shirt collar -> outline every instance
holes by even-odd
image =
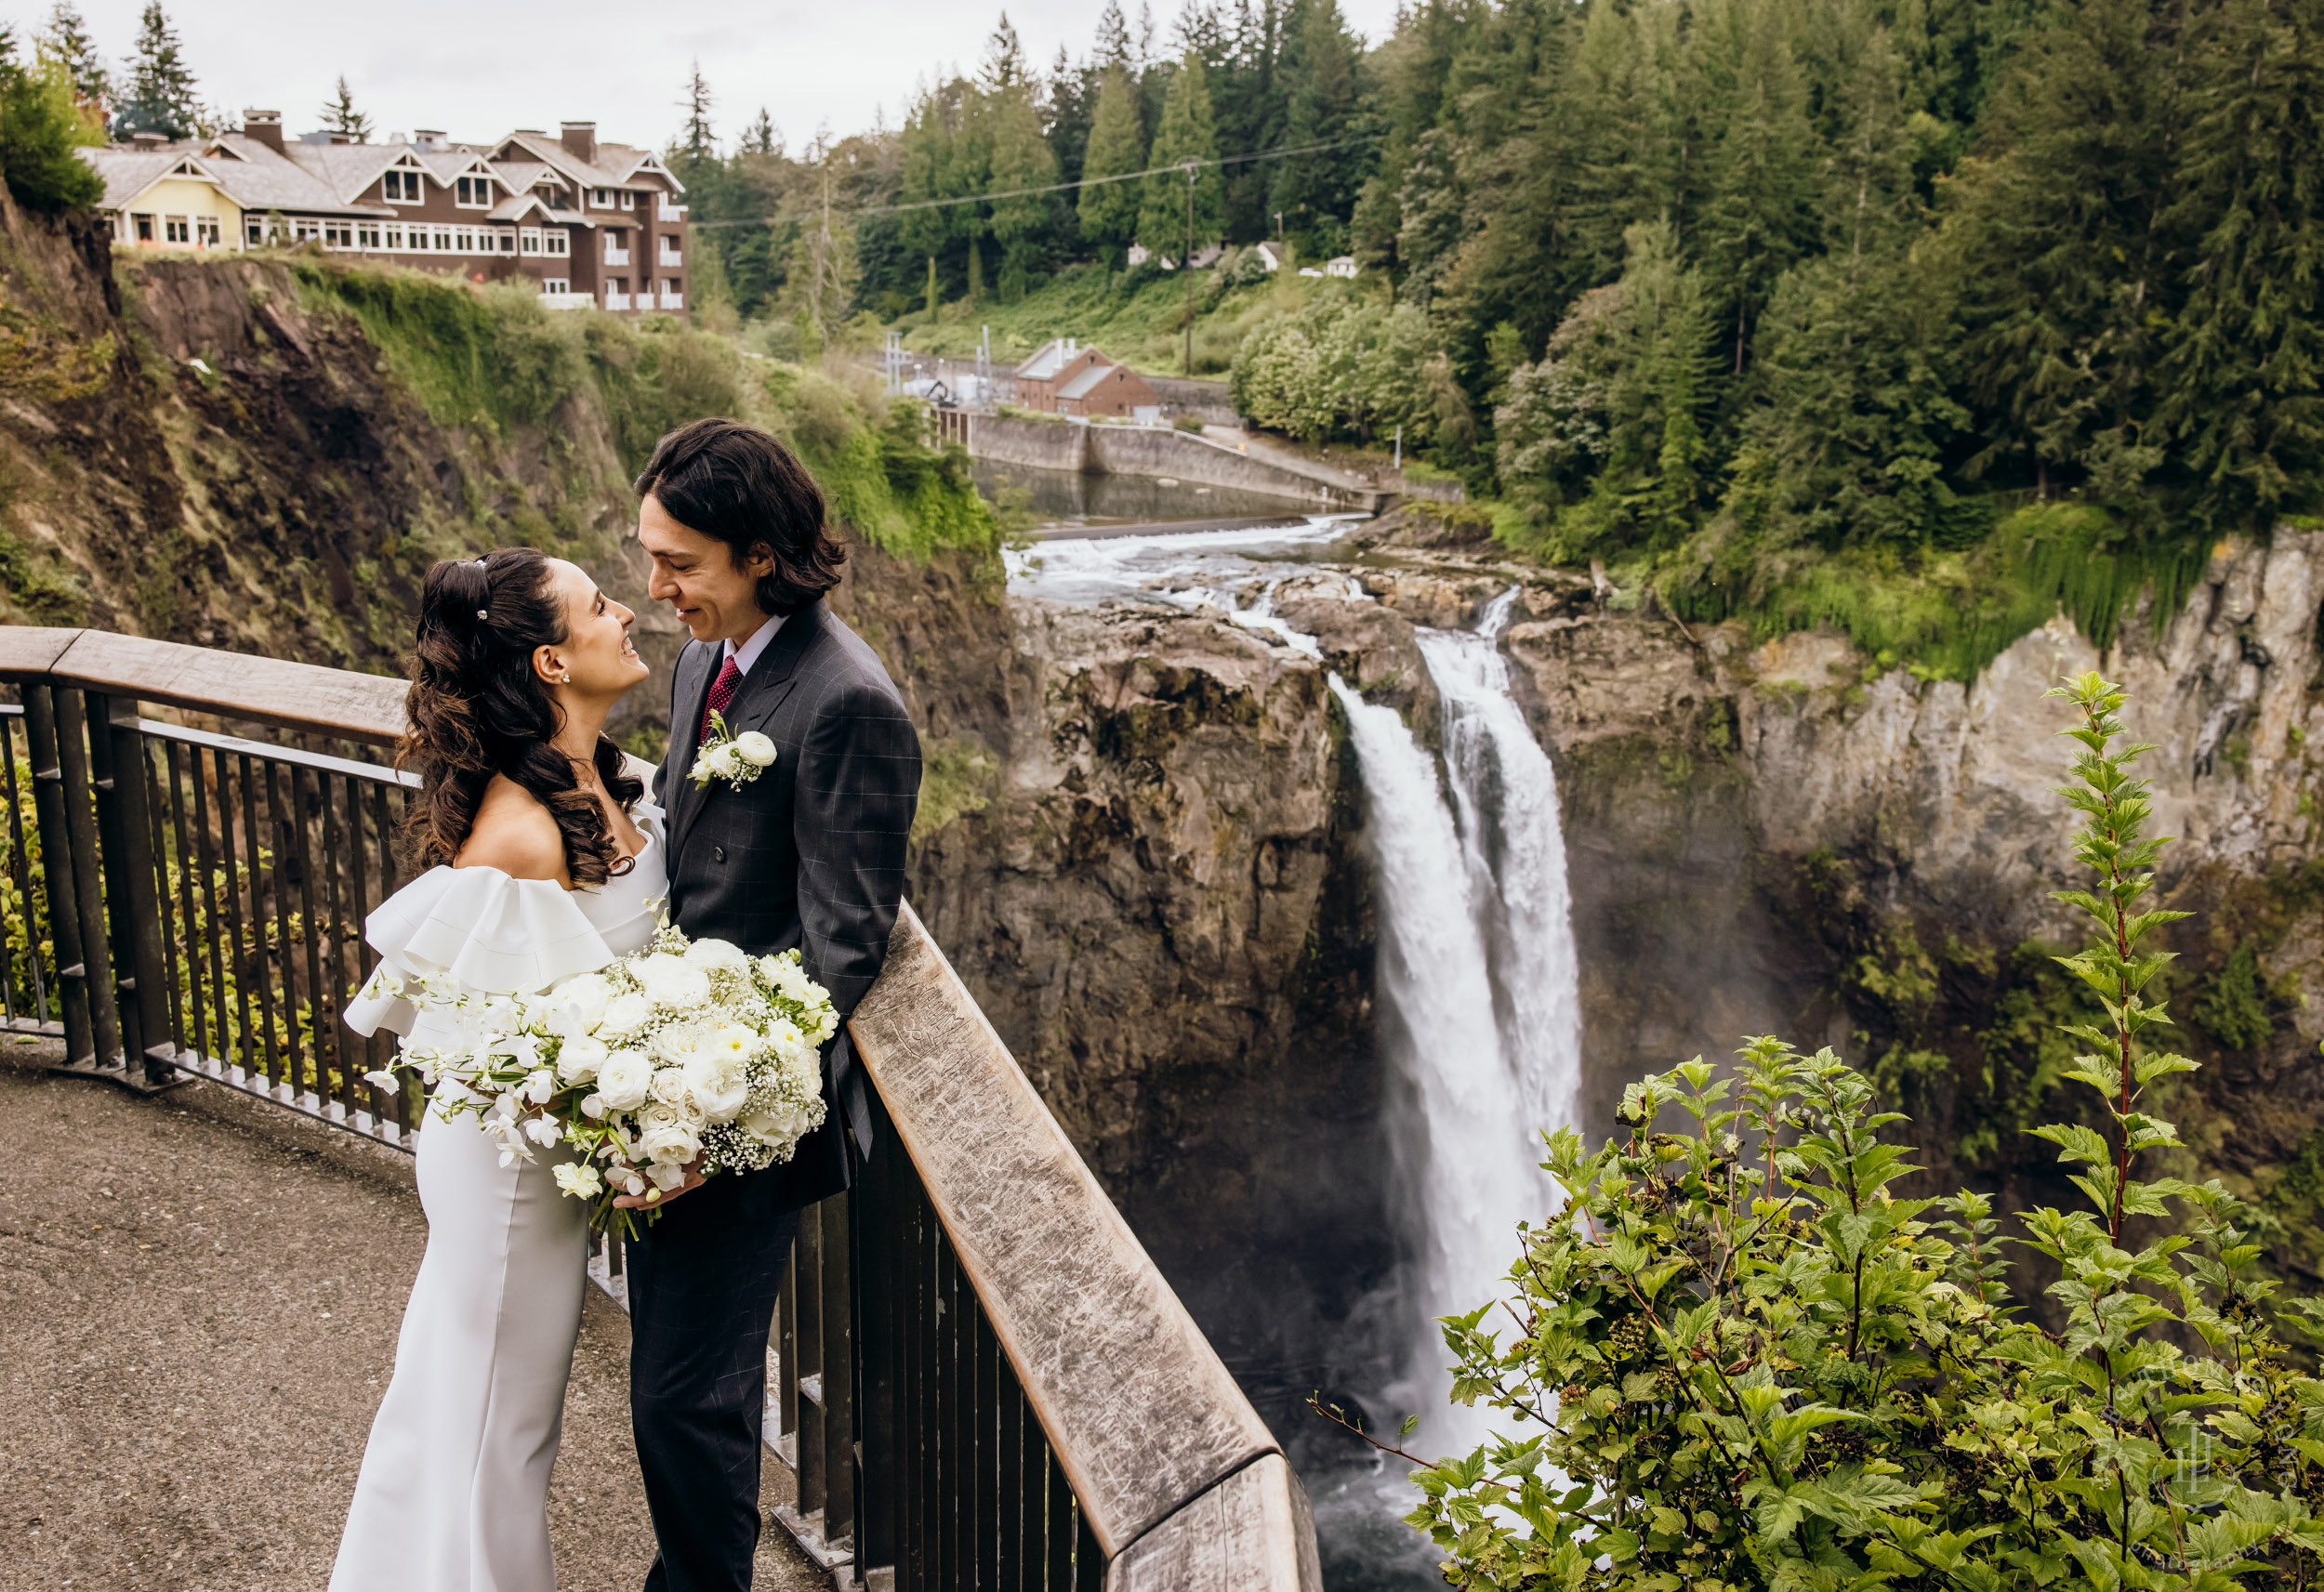
[[[731,639],[724,643],[725,656],[733,660],[740,673],[746,675],[784,624],[784,615],[771,615],[738,649]]]

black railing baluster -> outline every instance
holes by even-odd
[[[824,1318],[822,1300],[821,1227],[814,1206],[801,1211],[799,1230],[794,1243],[796,1308],[795,1327],[799,1370],[799,1395],[797,1462],[799,1491],[798,1511],[804,1520],[824,1509],[826,1481],[825,1428],[821,1384],[825,1366],[822,1339]]]
[[[148,1089],[176,1082],[166,988],[169,977],[161,943],[162,924],[157,884],[158,831],[149,797],[149,775],[134,700],[90,692],[87,704],[106,897],[109,903],[117,993],[131,997],[119,1003],[125,1080]]]
[[[1020,1592],[1024,1584],[1023,1523],[1023,1402],[1014,1369],[996,1343],[995,1388],[996,1454],[996,1586],[1006,1592]]]
[[[965,1565],[959,1544],[959,1460],[960,1410],[957,1360],[957,1323],[959,1318],[957,1265],[939,1224],[935,1243],[934,1318],[931,1338],[935,1390],[933,1430],[930,1446],[935,1457],[935,1481],[930,1501],[936,1516],[933,1528],[934,1584],[941,1588],[965,1585]]]
[[[354,958],[354,982],[350,996],[365,987],[377,959],[363,934],[371,908],[367,888],[368,867],[363,803],[366,782],[350,777],[345,783],[349,811],[345,826],[350,897],[346,932],[353,941],[346,953]],[[365,1080],[356,1079],[350,1085],[350,1111],[355,1101],[376,1123],[381,1117],[386,1093]],[[359,1072],[382,1069],[377,1034],[363,1040],[363,1054]],[[599,1234],[593,1243],[611,1246],[613,1241]],[[343,1033],[341,1042],[348,1045],[350,1037]],[[613,1274],[609,1246],[609,1278]]]
[[[324,1112],[337,1092],[331,1074],[337,1060],[337,1012],[330,1006],[322,952],[327,928],[318,911],[317,872],[310,835],[310,781],[320,786],[320,773],[293,764],[283,770],[289,788],[289,813],[294,834],[301,931],[298,937],[306,978],[314,1109]]]
[[[819,1296],[823,1312],[820,1348],[825,1477],[824,1536],[833,1546],[853,1535],[855,1490],[852,1301],[849,1263],[848,1200],[835,1195],[809,1210],[805,1217],[821,1228]]]
[[[176,870],[176,888],[173,892],[166,864],[158,882],[165,920],[163,944],[170,967],[173,1032],[179,1049],[198,1057],[202,1050],[201,1015],[205,1003],[200,944],[201,931],[193,908],[194,862],[186,791],[185,765],[191,760],[192,749],[161,738],[149,743],[149,756],[159,755],[167,771],[167,808],[169,815],[170,860]]]
[[[1044,1514],[1048,1558],[1045,1584],[1050,1592],[1067,1592],[1075,1586],[1075,1550],[1081,1527],[1076,1505],[1056,1455],[1045,1446],[1047,1480]]]
[[[223,1064],[231,1054],[230,997],[219,950],[224,934],[217,881],[218,849],[213,835],[210,787],[220,775],[220,763],[198,744],[188,747],[191,765],[195,849],[191,863],[204,932],[204,945],[195,948],[191,960],[196,961],[206,952],[209,998],[203,1007],[201,1033],[192,1042],[205,1055]],[[221,814],[227,810],[222,799],[218,806]]]
[[[246,989],[255,986],[258,1046],[250,1060],[271,1088],[283,1081],[274,1004],[274,982],[271,967],[272,956],[265,901],[268,850],[261,846],[261,791],[256,775],[263,764],[244,754],[239,762],[248,888],[248,965],[243,980]]]
[[[71,871],[73,909],[81,929],[80,962],[85,969],[84,987],[91,1025],[95,1065],[102,1069],[118,1065],[122,1047],[112,961],[105,923],[96,809],[91,781],[86,713],[81,691],[60,687],[55,691],[57,747],[62,781],[63,812]]]
[[[971,1473],[973,1485],[974,1560],[979,1587],[997,1586],[999,1490],[1000,1473],[997,1442],[997,1362],[1000,1353],[990,1324],[981,1308],[973,1311],[972,1333],[973,1374],[972,1410],[969,1440],[972,1446]]]
[[[933,1223],[920,1196],[917,1178],[902,1164],[897,1173],[905,1279],[901,1298],[904,1309],[901,1466],[907,1475],[900,1518],[901,1533],[897,1562],[900,1581],[916,1592],[933,1586],[930,1540],[934,1517],[932,1504],[935,1447],[931,1414],[933,1388],[931,1349],[934,1333],[933,1292]]]
[[[800,1413],[799,1381],[800,1374],[797,1305],[799,1247],[795,1240],[786,1262],[778,1295],[774,1336],[777,1369],[775,1409],[778,1433],[795,1473],[799,1467]]]
[[[379,869],[378,901],[385,902],[399,888],[395,834],[390,817],[388,787],[384,783],[372,788],[371,798],[374,832],[377,839]],[[406,1074],[400,1074],[403,1080],[396,1096],[392,1119],[403,1135],[416,1128],[423,1106],[418,1082]],[[372,1060],[374,1067],[384,1066],[390,1043],[384,1033],[372,1039]]]
[[[56,964],[58,999],[66,1036],[68,1066],[95,1066],[97,1040],[80,921],[66,783],[62,771],[62,732],[56,713],[56,692],[52,688],[27,686],[24,692],[33,777],[37,825],[42,843],[44,877]]]
[[[310,911],[301,923],[300,904],[310,872],[305,866],[304,831],[297,769],[270,758],[266,763],[266,786],[274,844],[271,880],[273,901],[273,941],[284,1007],[287,1073],[292,1103],[302,1103],[309,1090],[320,1082],[321,1067],[310,1059],[315,1039],[311,1019],[314,980],[304,976],[302,950],[307,948],[311,928]],[[302,1032],[301,1008],[310,1017]],[[316,1078],[309,1078],[310,1064]]]
[[[1106,1575],[1105,1557],[1091,1530],[1085,1512],[1081,1510],[1076,1500],[1073,1506],[1075,1524],[1073,1585],[1076,1592],[1103,1592]]]

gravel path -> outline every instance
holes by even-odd
[[[22,1070],[45,1052],[0,1039],[0,1588],[265,1592],[324,1588],[426,1233],[407,1159],[200,1082],[143,1100],[105,1084]],[[588,1294],[549,1506],[562,1592],[636,1592],[653,1550],[627,1412],[627,1318],[593,1287]],[[771,1522],[759,1555],[757,1586],[780,1592],[825,1592],[830,1584]],[[789,1494],[789,1476],[769,1463],[766,1505]]]

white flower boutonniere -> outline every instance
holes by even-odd
[[[721,713],[711,713],[711,733],[700,743],[689,778],[699,787],[706,787],[712,781],[723,779],[737,790],[756,778],[776,759],[777,748],[768,736],[757,730],[747,730],[737,736],[730,732]]]

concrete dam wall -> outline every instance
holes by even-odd
[[[970,415],[968,451],[973,456],[1025,467],[1090,474],[1122,474],[1168,477],[1188,482],[1275,495],[1313,508],[1378,510],[1383,493],[1356,490],[1304,473],[1274,460],[1251,457],[1193,434],[1153,428],[1086,425],[1065,420],[1032,419],[977,414]]]

